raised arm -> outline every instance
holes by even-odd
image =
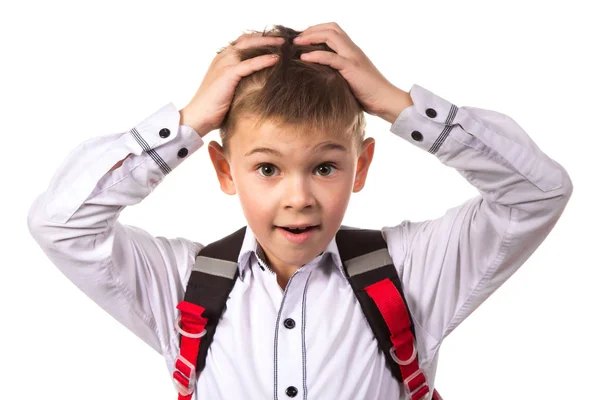
[[[183,295],[182,285],[187,269],[201,245],[182,238],[169,239],[152,235],[140,228],[121,224],[117,219],[123,208],[140,203],[172,171],[201,147],[203,142],[199,134],[189,127],[180,124],[180,113],[170,102],[128,131],[92,138],[77,146],[68,156],[55,173],[47,189],[36,198],[29,210],[28,225],[30,232],[45,253],[61,272],[96,303],[162,355],[168,338],[162,333],[170,331],[165,322],[172,321],[177,299]],[[160,319],[154,316],[160,312]]]
[[[89,139],[74,149],[56,172],[48,188],[31,204],[27,223],[32,235],[49,258],[71,281],[100,306],[161,354],[166,355],[170,349],[179,347],[178,337],[174,330],[176,306],[182,299],[196,255],[203,245],[183,238],[154,237],[140,228],[121,224],[117,219],[124,208],[141,202],[170,173],[203,145],[202,137],[220,126],[229,108],[239,81],[244,77],[260,69],[274,65],[277,59],[268,54],[241,60],[237,51],[241,48],[281,45],[283,39],[255,34],[244,34],[237,39],[237,44],[219,53],[213,60],[192,100],[180,111],[170,102],[128,131]]]
[[[434,338],[440,341],[452,331],[517,270],[531,255],[548,235],[564,210],[573,190],[573,185],[565,169],[558,163],[542,152],[521,127],[511,118],[498,112],[472,107],[459,107],[416,84],[409,90],[413,105],[404,108],[393,122],[391,132],[438,158],[441,163],[455,169],[479,191],[479,195],[449,209],[440,218],[417,222],[406,220],[397,225],[383,228],[390,252],[401,277],[409,306],[417,322]]]

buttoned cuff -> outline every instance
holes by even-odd
[[[168,103],[131,129],[125,142],[133,154],[140,155],[145,152],[152,158],[157,166],[165,175],[169,173],[188,157],[200,148],[204,143],[199,134],[192,128],[186,125],[179,125],[180,115],[178,110],[173,103]]]
[[[390,131],[420,148],[429,152],[435,154],[445,141],[449,134],[458,110],[457,106],[426,89],[414,83],[409,92],[409,93],[414,104],[404,108],[392,125]]]

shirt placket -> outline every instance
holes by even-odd
[[[304,398],[304,356],[303,351],[305,347],[303,343],[304,335],[302,331],[304,328],[303,297],[310,273],[306,265],[294,273],[290,279],[284,291],[278,315],[275,329],[274,350],[274,399]]]

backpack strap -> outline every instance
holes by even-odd
[[[220,318],[226,307],[226,302],[239,274],[237,261],[245,234],[246,226],[221,239],[206,246],[199,251],[188,282],[184,298],[176,307],[181,311],[181,316],[177,318],[175,328],[180,334],[180,353],[176,361],[173,376],[173,381],[179,394],[178,400],[190,400],[195,387],[197,374],[204,369],[208,349],[212,341]]]
[[[401,282],[381,231],[377,230],[359,229],[342,226],[336,235],[336,241],[345,273],[369,324],[386,359],[387,364],[395,378],[404,385],[406,394],[413,400],[425,399],[430,390],[428,386],[424,372],[419,366],[413,320],[406,304]],[[439,394],[434,388],[432,400],[442,400]]]
[[[400,282],[381,231],[351,228],[342,225],[336,236],[336,240],[346,275],[369,323],[394,377],[404,385],[412,400],[422,399],[429,391],[424,373],[418,364],[418,356],[416,352],[414,326],[410,313],[407,308]],[[175,329],[180,333],[180,353],[176,361],[173,380],[179,395],[178,400],[190,400],[194,391],[197,373],[204,369],[207,353],[214,336],[218,322],[226,307],[226,302],[239,274],[237,261],[245,234],[246,226],[230,235],[201,249],[198,254],[188,282],[184,298],[177,306],[182,315],[176,319]],[[434,388],[432,400],[443,400]]]

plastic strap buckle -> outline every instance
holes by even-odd
[[[182,396],[187,396],[194,392],[196,380],[196,370],[193,364],[180,355],[176,358],[190,368],[190,372],[189,377],[181,370],[177,366],[177,361],[175,364],[175,369],[173,380],[176,389]],[[186,387],[174,376],[178,373],[189,382]]]
[[[411,392],[409,385],[410,381],[411,381],[416,378],[421,374],[425,377],[424,371],[420,368],[415,371],[415,372],[405,379],[403,381],[404,386],[409,399],[415,400],[419,400],[421,398],[415,399],[413,398],[414,394],[420,390],[424,387],[427,386],[427,382],[424,378],[424,383],[419,386],[413,390]],[[429,389],[428,391],[423,393],[425,396],[428,392],[429,394]]]
[[[412,363],[416,357],[417,353],[415,344],[414,342],[412,343],[413,347],[413,351],[411,357],[407,360],[405,361],[401,360],[396,356],[395,352],[395,348],[396,347],[392,346],[389,351],[391,356],[397,364],[404,366],[408,365]]]
[[[205,335],[206,335],[207,331],[205,327],[202,332],[198,333],[190,333],[182,329],[180,323],[181,319],[181,315],[176,318],[175,325],[175,330],[181,334],[181,335],[194,339],[200,338]]]

